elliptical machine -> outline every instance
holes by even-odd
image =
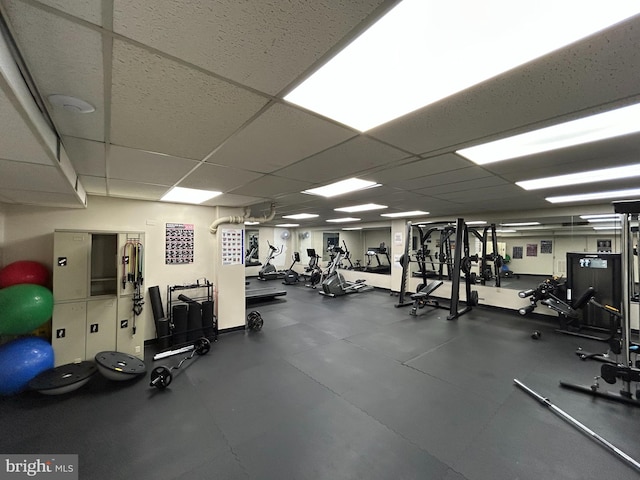
[[[270,280],[281,279],[285,277],[287,271],[278,271],[275,266],[271,264],[271,260],[272,260],[283,252],[283,247],[278,249],[272,245],[267,241],[269,248],[269,253],[264,263],[258,274],[259,280],[265,281]]]
[[[345,280],[343,276],[338,270],[338,266],[342,258],[345,254],[345,252],[340,246],[334,246],[332,251],[336,254],[335,258],[326,274],[324,279],[322,282],[322,289],[319,293],[326,296],[335,297],[357,292],[361,292],[374,289],[373,287],[366,284],[364,280],[356,280],[356,282],[350,282]]]

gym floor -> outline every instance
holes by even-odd
[[[208,354],[186,363],[164,392],[149,387],[149,374],[129,382],[112,382],[97,374],[83,389],[57,397],[30,392],[0,400],[0,451],[7,453],[78,453],[81,479],[393,479],[468,480],[531,479],[638,479],[638,473],[606,449],[512,384],[515,377],[632,457],[640,459],[640,409],[559,388],[559,379],[590,385],[601,364],[581,361],[573,352],[578,345],[603,351],[605,344],[554,333],[554,322],[481,306],[453,321],[446,321],[447,310],[424,308],[416,318],[409,315],[410,308],[393,308],[396,298],[381,290],[328,299],[301,285],[287,286],[287,296],[246,309],[260,311],[265,323],[261,333],[236,332],[222,334]],[[176,365],[179,356],[154,363]],[[154,352],[151,346],[146,353],[150,371]],[[539,341],[530,338],[534,329],[543,332]],[[620,385],[601,384],[603,389],[616,390]]]

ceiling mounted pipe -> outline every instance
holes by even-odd
[[[222,217],[214,221],[209,227],[210,233],[216,234],[218,226],[222,224],[243,224],[247,221],[258,222],[266,222],[272,220],[275,216],[276,213],[275,208],[275,203],[270,204],[270,212],[266,215],[262,217],[254,217],[250,216],[251,212],[249,207],[245,208],[243,216],[234,216]]]

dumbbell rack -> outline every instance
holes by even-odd
[[[167,314],[169,318],[172,334],[173,332],[174,319],[173,316],[173,307],[177,305],[188,305],[188,303],[179,299],[178,296],[182,294],[197,302],[209,301],[213,301],[213,284],[205,279],[203,284],[200,280],[193,284],[171,285],[167,287]],[[218,331],[218,323],[214,313],[214,336],[208,338],[213,340],[217,339]]]

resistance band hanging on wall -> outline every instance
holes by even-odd
[[[139,240],[135,239],[128,239],[123,248],[123,253],[122,262],[123,266],[122,285],[124,290],[128,282],[134,286],[133,303],[133,324],[132,328],[134,336],[136,332],[136,317],[140,315],[142,311],[144,302],[141,293],[141,287],[143,283],[143,246]]]

